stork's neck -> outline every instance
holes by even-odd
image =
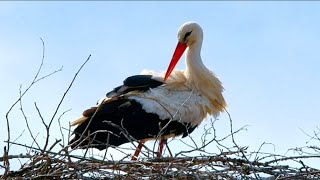
[[[185,74],[187,79],[187,83],[190,88],[197,90],[201,92],[203,96],[207,97],[211,103],[212,107],[207,109],[208,113],[215,116],[222,112],[226,106],[226,103],[222,94],[223,89],[222,85],[220,81],[210,70],[206,68],[201,59],[200,53],[202,44],[202,40],[192,44],[187,50],[186,57],[186,69]]]
[[[188,47],[186,54],[186,72],[188,76],[188,80],[191,81],[197,81],[198,77],[202,75],[203,75],[203,73],[208,71],[208,70],[204,65],[201,58],[201,53],[200,55],[202,44],[202,40],[200,41],[194,42],[193,44]]]

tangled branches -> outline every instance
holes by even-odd
[[[37,135],[34,135],[29,125],[28,119],[23,109],[22,99],[34,84],[62,70],[62,68],[39,78],[39,74],[43,66],[44,54],[44,44],[42,40],[43,46],[43,54],[40,66],[32,82],[24,92],[20,91],[18,100],[13,104],[6,115],[7,125],[7,139],[3,155],[0,159],[1,164],[0,167],[3,171],[1,178],[7,179],[12,178],[28,178],[41,179],[66,178],[89,179],[95,178],[108,179],[115,178],[120,179],[124,178],[131,179],[143,178],[156,179],[178,178],[179,179],[313,179],[320,178],[320,170],[307,166],[303,161],[307,159],[320,159],[320,147],[313,145],[291,149],[289,150],[298,153],[298,156],[287,156],[262,152],[263,146],[268,143],[262,143],[260,147],[257,151],[248,151],[249,148],[238,144],[235,139],[235,135],[244,130],[246,125],[234,131],[232,124],[232,118],[227,111],[230,126],[230,130],[227,135],[220,137],[217,132],[216,125],[217,119],[211,120],[204,126],[203,133],[199,140],[195,140],[191,135],[184,139],[175,139],[169,142],[167,149],[168,155],[162,158],[155,158],[155,144],[153,146],[145,146],[142,157],[137,161],[130,161],[133,150],[137,143],[135,139],[132,140],[130,145],[135,146],[130,148],[126,147],[110,147],[101,155],[94,154],[88,149],[81,154],[71,150],[65,141],[70,139],[71,130],[61,126],[60,120],[67,111],[65,111],[57,118],[58,111],[66,96],[80,71],[89,60],[91,56],[89,56],[76,73],[73,78],[66,91],[65,91],[48,123],[45,122],[37,103],[34,104],[45,130],[45,141],[43,145],[37,141]],[[27,130],[33,142],[29,145],[18,143],[10,138],[11,131],[9,115],[15,105],[20,106],[20,111],[23,115]],[[58,122],[62,138],[54,141],[50,142],[50,134],[52,127],[54,121]],[[10,154],[10,146],[25,147],[29,151],[16,155]],[[18,170],[11,170],[10,165],[13,159],[23,160],[24,162]],[[320,143],[319,132],[319,128],[311,135],[307,134],[312,142]],[[184,150],[169,149],[178,143],[185,146]],[[119,158],[113,158],[112,154],[109,149],[123,155]],[[130,136],[124,129],[123,133],[130,137]],[[295,162],[294,166],[289,162]],[[207,147],[216,147],[216,149],[209,148]],[[62,132],[67,131],[68,135]],[[107,156],[108,152],[111,158]]]
[[[311,156],[299,157],[280,157],[274,156],[275,159],[263,162],[258,160],[250,161],[239,155],[246,152],[229,152],[208,156],[180,157],[171,157],[151,159],[145,159],[138,162],[132,161],[119,161],[109,160],[105,161],[96,159],[70,155],[66,150],[58,153],[50,152],[31,156],[29,155],[20,155],[12,158],[32,158],[31,162],[26,164],[17,171],[10,172],[9,177],[22,177],[45,178],[76,178],[80,179],[101,178],[127,178],[131,179],[142,178],[163,179],[161,178],[198,179],[234,179],[238,178],[245,179],[264,179],[264,177],[271,177],[274,179],[302,179],[300,178],[309,179],[320,177],[320,171],[310,167],[298,168],[294,168],[287,165],[278,165],[279,162],[284,161],[308,158],[312,158]],[[316,159],[320,156],[314,156]],[[13,143],[17,145],[22,145],[20,144]],[[265,175],[261,176],[262,172]]]

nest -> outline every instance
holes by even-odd
[[[277,159],[261,162],[263,158],[258,159],[251,161],[247,159],[247,154],[243,148],[240,152],[228,152],[210,156],[180,157],[168,157],[148,159],[140,159],[140,161],[118,161],[102,160],[77,156],[68,155],[68,153],[54,153],[46,152],[42,154],[26,155],[21,155],[14,157],[3,157],[6,158],[29,158],[29,162],[24,164],[18,171],[10,171],[3,177],[21,179],[21,178],[42,179],[133,179],[189,179],[320,179],[320,171],[316,169],[306,166],[298,167],[291,167],[287,165],[279,165],[279,162],[292,160],[299,161],[302,165],[303,163],[300,159],[311,158],[310,156],[288,157],[277,158],[277,156],[272,156]],[[313,158],[320,158],[318,156]]]

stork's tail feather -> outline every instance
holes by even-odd
[[[87,117],[83,116],[74,121],[70,123],[70,126],[80,125],[81,124],[87,120],[89,118]]]

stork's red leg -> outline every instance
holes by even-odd
[[[134,161],[132,160],[137,160],[138,157],[140,153],[142,148],[143,148],[143,143],[144,145],[145,141],[139,141],[139,143],[138,147],[137,147],[135,152],[131,160]]]
[[[157,155],[158,159],[159,158],[162,156],[164,145],[168,144],[167,143],[167,139],[161,139],[159,143],[159,151]]]

